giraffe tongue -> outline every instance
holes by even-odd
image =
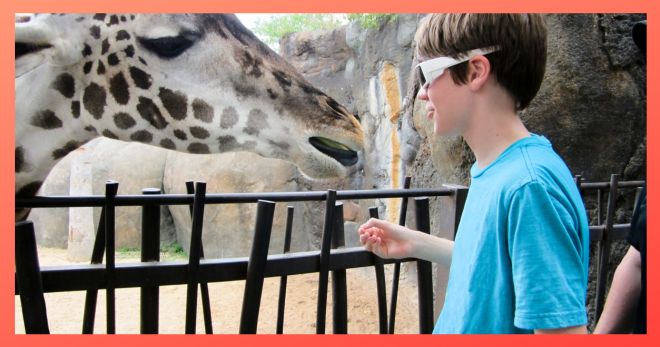
[[[344,166],[351,166],[357,163],[358,159],[357,152],[351,150],[343,144],[337,142],[326,138],[318,137],[311,137],[309,141],[311,145],[321,152],[331,157],[336,160]]]

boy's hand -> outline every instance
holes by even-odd
[[[382,258],[393,258],[398,259],[410,257],[412,252],[411,237],[412,230],[406,228],[386,221],[372,218],[364,224],[358,230],[361,244],[368,250]]]

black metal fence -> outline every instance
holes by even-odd
[[[446,196],[454,200],[456,221],[460,218],[467,191],[465,187],[434,189],[409,189],[409,178],[404,189],[312,192],[208,194],[204,183],[186,182],[188,194],[160,194],[159,190],[145,189],[142,195],[117,195],[118,182],[107,182],[105,196],[57,197],[40,197],[16,200],[16,208],[78,207],[95,206],[103,208],[90,264],[40,268],[33,225],[30,221],[16,223],[16,261],[15,294],[20,296],[26,333],[49,333],[44,292],[86,291],[82,333],[93,333],[98,290],[106,290],[106,333],[116,333],[115,288],[141,288],[140,333],[159,333],[159,286],[187,284],[185,333],[196,332],[196,312],[199,286],[203,310],[205,333],[213,333],[208,283],[241,280],[246,281],[241,312],[239,333],[256,333],[264,277],[280,277],[280,294],[278,300],[277,333],[283,332],[287,276],[309,273],[318,273],[316,333],[326,333],[326,307],[329,283],[328,276],[332,276],[332,294],[333,333],[347,333],[347,306],[346,269],[374,266],[376,278],[379,333],[394,333],[400,262],[416,262],[418,278],[419,333],[430,333],[433,328],[433,292],[431,264],[417,259],[389,260],[380,258],[360,247],[344,248],[343,212],[341,200],[388,198],[401,198],[400,223],[405,223],[408,199],[413,197],[416,229],[430,233],[429,197]],[[258,205],[251,252],[249,258],[205,259],[201,236],[205,205],[254,203]],[[289,253],[293,214],[293,207],[288,208],[283,254],[268,255],[275,204],[296,201],[325,201],[325,216],[320,251]],[[591,227],[591,242],[599,242],[597,309],[601,311],[604,298],[609,249],[613,240],[624,238],[631,224],[614,224],[613,218],[618,190],[641,187],[644,181],[620,182],[615,174],[609,183],[584,183],[576,176],[576,181],[582,192],[598,192],[598,222]],[[160,205],[188,205],[193,219],[188,262],[161,262],[159,258],[160,230]],[[142,206],[142,233],[141,262],[115,264],[115,210],[116,206]],[[387,311],[384,264],[395,264],[390,296],[391,300],[389,315]],[[607,191],[608,195],[607,207],[600,205]],[[377,217],[377,209],[372,208],[369,215]]]

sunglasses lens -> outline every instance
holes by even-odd
[[[416,78],[418,82],[420,87],[424,86],[426,82],[425,76],[424,75],[421,69],[421,67],[417,66],[415,70]]]

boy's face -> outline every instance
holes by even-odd
[[[469,98],[469,88],[465,85],[457,85],[452,79],[449,71],[445,71],[441,76],[431,81],[427,88],[421,87],[416,98],[426,101],[425,109],[427,118],[433,121],[434,125],[434,133],[437,135],[463,135],[469,124],[470,105]]]

